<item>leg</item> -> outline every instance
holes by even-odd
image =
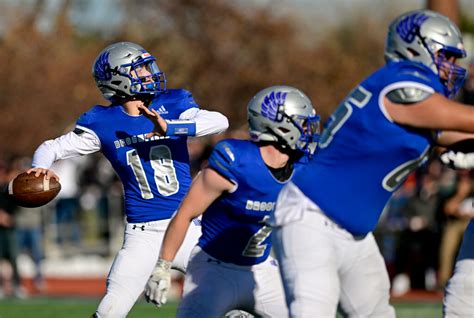
[[[275,251],[279,264],[286,296],[286,301],[291,317],[335,317],[339,296],[339,282],[336,253],[333,247],[334,239],[331,234],[331,229],[327,228],[323,215],[316,212],[304,211],[302,219],[273,229],[273,239]]]
[[[12,269],[12,280],[14,287],[14,294],[18,289],[18,293],[21,286],[21,278],[19,272],[17,263],[18,251],[18,245],[16,239],[16,234],[14,228],[7,228],[6,232],[7,256],[7,260],[10,264]]]
[[[31,238],[31,252],[32,258],[35,264],[36,273],[35,274],[34,283],[36,288],[41,289],[43,282],[43,278],[41,270],[41,264],[43,256],[42,247],[42,236],[41,232],[39,228],[35,228],[30,230]]]
[[[440,287],[444,287],[448,280],[451,276],[454,262],[459,245],[464,231],[468,223],[463,220],[459,220],[451,220],[447,223],[443,233],[440,249],[439,283]]]
[[[369,233],[364,239],[359,241],[350,239],[345,242],[343,253],[345,256],[340,270],[341,286],[341,292],[340,305],[343,312],[349,317],[384,317],[386,318],[395,317],[395,312],[393,308],[389,303],[390,291],[390,284],[388,275],[384,261],[380,253],[372,233]]]
[[[288,311],[285,300],[285,296],[278,265],[276,261],[270,256],[266,261],[261,264],[257,265],[253,271],[255,282],[254,296],[255,306],[254,312],[259,316],[264,317],[288,317]]]
[[[192,253],[185,279],[184,285],[183,296],[177,312],[177,317],[216,318],[223,317],[230,309],[239,308],[236,301],[239,281],[247,279],[244,277],[235,277],[236,271],[232,271],[225,267],[220,265],[217,261],[201,250],[200,247],[195,247]]]
[[[463,317],[474,317],[474,259],[463,259],[456,262],[455,273],[448,283],[445,290],[445,297],[443,303],[443,309],[444,317],[448,318]]]
[[[443,304],[443,310],[445,318],[456,317],[474,317],[474,233],[474,220],[471,220],[464,234],[463,242],[460,251],[456,265],[454,274],[449,281],[445,290],[445,296]]]
[[[95,316],[102,318],[113,318],[126,317],[128,313],[142,292],[158,258],[158,252],[164,233],[164,228],[159,231],[147,228],[143,231],[139,227],[134,229],[132,224],[127,224],[125,231],[125,237],[123,246],[116,256],[111,268],[107,281],[107,289],[106,294],[100,303]]]

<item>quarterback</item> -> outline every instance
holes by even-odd
[[[129,42],[119,42],[106,47],[98,56],[93,64],[92,73],[98,88],[111,104],[107,106],[96,105],[78,119],[74,131],[41,144],[34,154],[32,167],[29,171],[39,175],[43,173],[49,178],[59,178],[50,168],[54,161],[101,151],[110,162],[123,183],[125,212],[127,221],[123,246],[115,257],[107,279],[107,291],[94,316],[99,317],[125,317],[142,292],[158,258],[159,246],[170,218],[177,208],[191,184],[187,143],[187,136],[200,136],[222,132],[228,127],[227,118],[219,113],[200,109],[189,92],[183,89],[167,89],[165,76],[159,69],[153,56],[139,45]],[[185,270],[191,250],[200,235],[200,227],[196,221],[189,229],[186,240],[173,264],[176,269]]]

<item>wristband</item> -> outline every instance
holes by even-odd
[[[160,268],[166,271],[169,271],[171,269],[172,263],[171,261],[168,261],[161,258],[159,258],[158,263],[157,261],[156,267]]]
[[[188,120],[167,120],[167,125],[166,136],[195,136],[196,132],[196,124],[194,121]]]

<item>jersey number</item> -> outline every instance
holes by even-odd
[[[154,179],[159,193],[164,196],[169,196],[178,192],[179,188],[179,184],[171,155],[171,150],[166,146],[160,145],[151,147],[149,153],[149,160],[154,172]],[[140,159],[135,148],[126,153],[127,159],[127,164],[131,167],[139,185],[142,198],[147,199],[151,199],[154,197],[152,192]]]
[[[382,182],[382,185],[385,190],[392,192],[398,188],[406,179],[410,173],[414,171],[422,165],[428,158],[430,148],[429,145],[419,157],[404,163],[394,169],[389,173],[385,177]]]
[[[319,148],[326,148],[331,142],[334,136],[341,128],[351,115],[353,111],[353,105],[359,108],[363,108],[371,98],[372,94],[361,86],[360,86],[350,93],[350,94],[338,108],[331,117],[329,122],[320,139]],[[396,168],[386,175],[382,182],[383,188],[388,191],[391,192],[398,188],[398,186],[402,184],[408,175],[422,165],[426,161],[429,150],[429,146],[419,157],[404,163]]]
[[[272,229],[269,225],[264,225],[261,229],[254,234],[249,240],[246,247],[242,253],[243,256],[250,257],[260,257],[264,255],[267,245],[268,244],[262,244],[267,238],[271,233]],[[264,223],[270,216],[265,216],[259,223]]]
[[[373,93],[371,93],[361,86],[359,86],[350,93],[350,94],[344,101],[337,109],[331,117],[329,123],[322,133],[319,144],[319,148],[326,148],[332,141],[334,136],[349,118],[353,111],[353,105],[359,108],[363,108],[369,101]]]

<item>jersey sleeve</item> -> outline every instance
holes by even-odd
[[[200,109],[189,91],[182,89],[172,91],[173,100],[177,101],[176,105],[178,105],[176,110],[178,119],[166,119],[168,125],[166,134],[173,136],[177,135],[196,136],[202,136],[224,132],[229,127],[228,119],[222,113]]]
[[[194,99],[191,93],[191,92],[188,91],[184,89],[181,89],[179,93],[180,93],[180,109],[181,113],[189,109],[195,108],[199,108],[199,106]]]
[[[32,167],[37,168],[45,168],[49,169],[54,162],[58,160],[71,158],[96,152],[101,149],[100,142],[95,135],[90,134],[86,132],[78,133],[77,128],[72,132],[70,132],[55,139],[46,141],[38,147],[33,156],[32,163]]]
[[[236,168],[238,164],[235,150],[232,144],[226,141],[221,141],[216,145],[211,154],[208,160],[209,166],[211,168],[236,185],[238,185],[238,177]]]
[[[101,112],[106,107],[98,105],[87,112],[83,113],[76,122],[76,132],[86,132],[90,134],[95,136],[97,140],[101,140],[98,136],[97,130],[96,126],[100,124]]]
[[[229,125],[227,117],[220,113],[215,111],[211,111],[195,108],[191,108],[181,113],[179,119],[182,120],[190,120],[194,121],[196,125],[195,136],[199,137],[212,134],[216,134],[224,132],[228,127]]]

